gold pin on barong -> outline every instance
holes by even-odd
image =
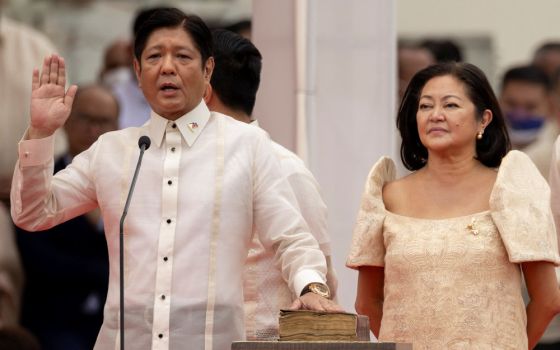
[[[476,229],[475,224],[476,220],[477,219],[473,218],[471,219],[471,223],[467,225],[467,229],[474,235],[478,235],[480,230]]]

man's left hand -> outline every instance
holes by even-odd
[[[297,310],[301,309],[305,310],[322,311],[340,312],[344,312],[341,306],[334,302],[317,294],[309,292],[296,299],[292,304],[290,308],[292,310]]]

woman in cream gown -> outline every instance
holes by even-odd
[[[536,343],[552,317],[560,311],[560,293],[553,268],[560,263],[556,235],[550,208],[548,185],[526,155],[517,151],[511,151],[506,129],[497,101],[483,73],[471,64],[446,63],[425,68],[413,78],[402,101],[397,122],[403,141],[401,152],[403,162],[412,174],[396,180],[394,163],[389,158],[382,158],[373,166],[366,183],[347,266],[359,270],[358,292],[356,300],[357,311],[370,317],[372,331],[382,341],[413,343],[414,349],[531,349]],[[522,272],[531,297],[530,303],[525,308],[521,295]]]

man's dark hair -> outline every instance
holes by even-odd
[[[211,85],[213,90],[224,104],[233,109],[240,110],[251,116],[256,99],[256,95],[260,82],[260,75],[262,64],[262,57],[258,49],[248,40],[237,34],[230,31],[220,29],[216,29],[212,33],[214,45],[214,53],[215,67],[211,79]]]
[[[134,54],[137,60],[140,62],[141,55],[145,47],[149,37],[154,31],[163,28],[169,28],[182,27],[191,38],[201,55],[203,67],[208,58],[212,56],[212,36],[210,30],[201,18],[195,15],[188,15],[176,8],[158,8],[145,15],[147,18],[138,23],[138,28],[135,33],[134,44]]]
[[[540,54],[551,51],[559,51],[560,53],[560,42],[556,41],[550,41],[544,43],[535,50],[535,56],[539,55]]]
[[[237,22],[229,24],[222,29],[224,29],[241,35],[243,31],[250,31],[252,28],[252,21],[249,19],[244,19]]]
[[[156,6],[158,7],[150,7],[140,8],[136,13],[133,23],[133,35],[135,36],[139,29],[142,24],[155,12],[159,10],[164,10],[168,8],[166,7]]]
[[[485,110],[491,110],[493,118],[490,123],[486,126],[483,139],[476,140],[476,158],[483,164],[489,167],[499,167],[502,159],[511,148],[510,142],[503,116],[497,99],[487,79],[482,71],[474,65],[466,63],[448,62],[434,65],[419,71],[412,79],[407,88],[400,105],[397,120],[397,127],[402,138],[401,151],[401,158],[406,168],[410,170],[418,170],[426,164],[428,157],[428,151],[421,141],[419,136],[416,116],[422,91],[427,82],[435,77],[450,76],[461,82],[469,98],[476,108],[476,118],[480,120]]]
[[[501,86],[503,91],[508,83],[513,82],[521,82],[528,83],[541,86],[548,92],[552,90],[553,85],[546,73],[539,68],[535,66],[529,65],[524,66],[520,66],[514,67],[506,71],[502,79],[502,84]]]
[[[438,63],[449,62],[459,62],[463,61],[462,51],[458,44],[448,39],[427,39],[420,43],[420,47],[425,48],[430,51]]]

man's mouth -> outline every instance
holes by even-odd
[[[178,90],[178,88],[175,84],[171,83],[164,83],[160,85],[160,90],[167,92]]]

